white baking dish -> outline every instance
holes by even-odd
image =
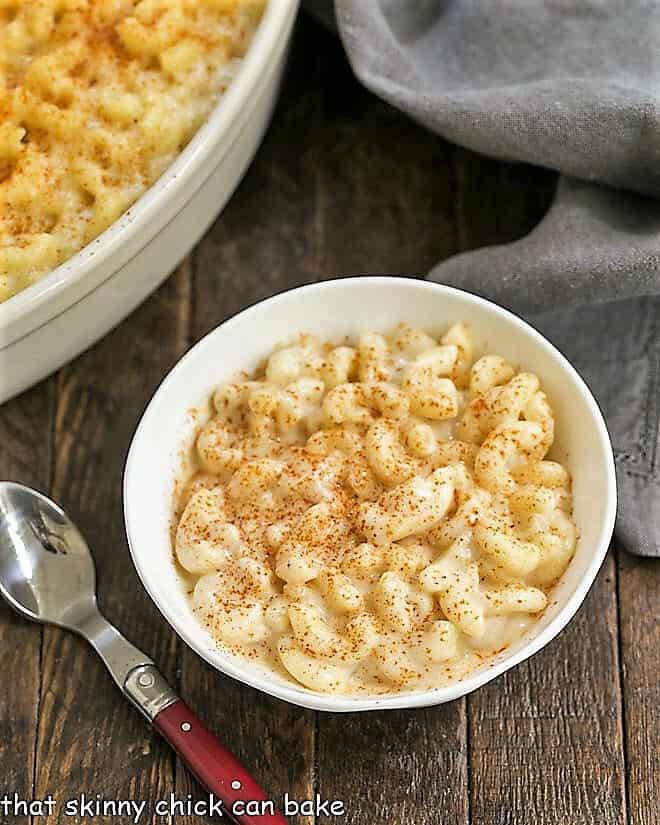
[[[234,81],[204,125],[157,183],[119,220],[83,250],[28,289],[0,305],[0,404],[43,378],[95,342],[117,324],[163,281],[204,233],[230,197],[247,168],[263,136],[274,107],[299,0],[270,0],[260,27]]]

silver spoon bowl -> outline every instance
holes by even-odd
[[[273,807],[271,812],[265,803],[259,816],[244,813],[248,803],[260,802],[272,804],[263,791],[247,771],[205,726],[169,685],[150,658],[132,644],[102,616],[98,608],[95,591],[96,576],[92,556],[87,543],[75,525],[60,507],[43,494],[16,483],[0,481],[0,595],[18,612],[32,621],[54,625],[75,632],[87,640],[99,654],[120,689],[175,749],[204,786],[221,800],[228,818],[239,825],[285,825],[285,821]]]
[[[86,639],[100,655],[118,685],[149,719],[177,698],[176,694],[167,686],[151,659],[125,639],[99,612],[95,591],[96,579],[94,563],[87,543],[77,528],[60,507],[41,493],[13,482],[0,482],[0,593],[14,609],[30,620],[54,625],[77,633]],[[156,700],[154,687],[157,682],[164,693]],[[137,667],[141,669],[132,680],[128,677]],[[136,689],[149,684],[149,691]],[[151,678],[144,676],[148,668]]]

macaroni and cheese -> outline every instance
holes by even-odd
[[[73,255],[115,221],[160,175],[191,138],[231,80],[260,20],[265,0],[20,0],[0,0],[0,302],[9,298]]]
[[[221,644],[252,661],[264,663],[316,692],[377,694],[438,686],[460,678],[522,636],[547,605],[549,591],[567,567],[576,545],[569,474],[563,465],[546,457],[554,439],[554,413],[537,377],[490,353],[476,357],[469,327],[458,322],[437,339],[404,323],[385,335],[368,331],[354,343],[326,344],[307,334],[276,350],[256,374],[218,387],[213,397],[211,418],[199,428],[195,445],[196,470],[185,485],[178,506],[173,545],[199,619]]]

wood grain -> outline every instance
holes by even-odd
[[[42,629],[20,618],[4,605],[0,603],[0,651],[2,655],[3,676],[0,696],[0,795],[17,793],[20,799],[29,800],[33,798],[36,733],[39,708],[40,660]],[[0,478],[19,482],[44,490],[48,489],[51,471],[53,415],[53,381],[46,381],[0,408]],[[20,816],[11,819],[15,825],[29,825],[30,816]]]
[[[529,165],[500,163],[462,148],[457,150],[457,176],[456,199],[459,228],[460,247],[462,251],[480,247],[513,242],[529,233],[538,223],[546,212],[553,198],[557,179],[556,173]]]
[[[617,634],[613,560],[609,557],[588,599],[568,628],[542,652],[472,695],[469,700],[472,791],[472,825],[504,825],[529,821],[544,825],[617,825],[625,822],[624,762],[623,758],[621,700],[618,677]]]
[[[319,96],[322,121],[315,135],[321,249],[320,262],[322,278],[345,275],[382,274],[412,276],[425,274],[439,260],[457,251],[454,147],[414,124],[407,118],[366,91],[354,77],[338,40],[324,29],[316,31],[317,48],[324,56],[315,94]]]
[[[184,264],[170,281],[129,319],[95,347],[60,372],[58,377],[55,426],[53,494],[77,522],[91,546],[97,567],[99,599],[102,610],[131,640],[153,657],[167,676],[175,679],[176,641],[140,585],[129,556],[123,529],[121,486],[124,459],[139,415],[151,394],[183,347],[190,268]],[[173,759],[167,746],[156,736],[116,688],[101,663],[80,639],[55,629],[44,630],[41,706],[38,735],[36,794],[55,793],[61,801],[99,794],[105,799],[154,800],[172,788]],[[82,821],[65,817],[62,808],[47,823]],[[164,820],[145,815],[144,822]]]
[[[472,825],[505,825],[530,821],[540,825],[615,825],[625,822],[624,757],[622,742],[622,699],[618,675],[617,611],[614,560],[609,556],[582,610],[568,628],[540,654],[473,694],[468,700]],[[459,159],[461,234],[464,249],[512,240],[528,232],[539,219],[551,196],[555,177],[546,173],[532,174],[523,167],[499,164],[468,152],[461,152]]]
[[[626,750],[629,820],[630,825],[655,825],[658,821],[660,806],[660,673],[660,623],[658,612],[660,601],[660,561],[652,559],[643,559],[629,555],[622,548],[618,548],[618,567],[619,613],[623,686],[625,705],[625,746]]]
[[[353,77],[342,53],[326,44],[321,81],[323,124],[317,161],[321,190],[323,234],[322,261],[324,275],[383,274],[418,275],[458,249],[455,203],[454,148],[421,129],[362,89]],[[440,707],[418,711],[398,711],[345,715],[320,714],[318,722],[319,791],[323,799],[343,799],[346,807],[345,825],[400,823],[462,825],[468,822],[466,720],[464,700]],[[334,817],[320,816],[319,823],[335,822]],[[375,316],[371,322],[377,330],[380,320]]]
[[[320,100],[314,91],[318,83],[321,59],[313,39],[307,36],[312,25],[304,18],[298,25],[280,101],[271,126],[256,158],[231,201],[196,250],[193,303],[194,311],[194,336],[198,338],[233,314],[273,294],[319,278],[322,237],[322,209],[319,173],[317,137],[321,129]]]

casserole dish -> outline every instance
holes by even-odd
[[[234,79],[208,119],[164,174],[120,219],[78,253],[30,287],[0,305],[0,404],[40,380],[98,340],[143,301],[167,276],[207,230],[242,178],[265,132],[275,104],[299,0],[270,0],[252,43]]]

